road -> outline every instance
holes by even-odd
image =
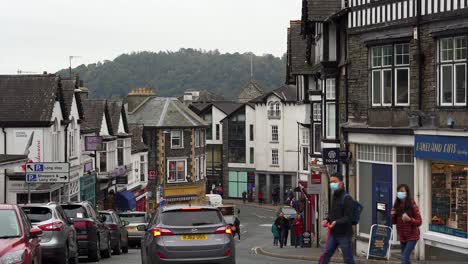
[[[255,254],[252,249],[252,248],[265,245],[272,243],[271,225],[275,218],[275,213],[268,209],[248,207],[243,207],[240,214],[241,226],[241,241],[236,240],[237,245],[236,248],[237,264],[248,264],[252,263],[259,264],[282,264],[286,262],[294,264],[310,264],[310,261],[304,261],[280,259]],[[131,249],[128,254],[123,254],[119,256],[114,255],[109,259],[104,259],[100,261],[100,263],[119,264],[128,264],[141,263],[140,252],[138,249]],[[85,263],[84,258],[82,263]]]

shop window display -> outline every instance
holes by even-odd
[[[432,163],[432,202],[430,231],[437,232],[464,238],[468,238],[468,224],[467,220],[468,202],[467,203],[468,189],[467,179],[468,177],[468,166],[439,163]]]

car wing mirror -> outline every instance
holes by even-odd
[[[137,228],[138,231],[147,231],[147,225],[138,225]]]
[[[29,234],[30,232],[30,238],[38,238],[41,234],[42,236],[42,230],[38,228],[31,228]]]

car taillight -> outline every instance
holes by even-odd
[[[160,259],[166,259],[167,258],[162,252],[158,252],[157,255],[158,255]]]
[[[112,230],[117,230],[118,228],[119,227],[115,224],[111,224],[107,226]]]
[[[152,231],[153,236],[155,237],[164,236],[168,236],[173,235],[173,232],[171,230],[163,228],[153,228]]]
[[[215,230],[215,234],[232,234],[232,230],[230,226],[222,226],[224,227],[219,227],[219,228]]]
[[[224,254],[224,256],[227,256],[225,257],[230,256],[231,252],[231,250],[229,249],[227,249]]]
[[[46,224],[42,225],[40,225],[37,227],[44,231],[61,231],[63,224],[62,222],[54,222]]]
[[[75,227],[78,228],[92,228],[93,226],[93,222],[89,221],[75,221],[74,224]]]

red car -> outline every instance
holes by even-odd
[[[24,264],[41,264],[41,250],[38,236],[42,234],[41,229],[33,228],[24,212],[18,206],[14,205],[0,204],[0,263],[5,264],[15,264],[19,263]]]

